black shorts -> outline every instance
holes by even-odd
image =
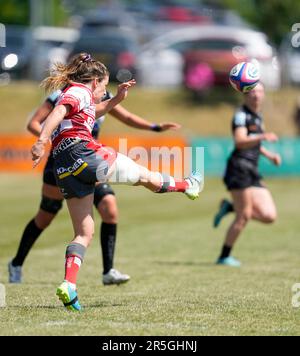
[[[46,164],[43,173],[43,182],[46,184],[53,186],[57,186],[57,184],[54,172],[54,160],[51,153],[50,154]]]
[[[44,169],[43,178],[43,182],[50,185],[58,187],[62,190],[62,185],[64,184],[57,184],[60,180],[55,173],[55,161],[51,153],[48,158],[48,160]],[[94,192],[94,203],[96,207],[97,207],[99,203],[103,198],[105,196],[111,194],[111,195],[115,195],[114,191],[108,183],[102,183],[97,185],[97,187]],[[93,191],[95,189],[90,187],[89,186],[89,191]],[[70,196],[64,195],[64,196],[67,200]],[[70,180],[64,182],[71,184]],[[77,152],[80,147],[78,147],[78,149],[73,151]],[[77,187],[78,183],[76,181],[75,186]],[[81,184],[79,184],[79,188],[82,188]],[[84,185],[83,189],[86,186]]]
[[[263,187],[261,182],[262,176],[258,173],[257,166],[248,160],[239,158],[230,158],[227,163],[225,174],[223,180],[228,190],[240,189],[244,189],[250,187]]]
[[[81,198],[94,193],[95,189],[95,183],[99,181],[99,176],[104,177],[106,176],[109,169],[116,159],[117,153],[112,149],[93,142],[82,141],[74,145],[57,154],[54,159],[54,171],[57,183],[65,199],[75,198]]]

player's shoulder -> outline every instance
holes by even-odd
[[[72,84],[72,85],[67,87],[64,91],[65,96],[66,94],[71,95],[77,97],[87,96],[89,97],[91,96],[91,92],[86,86],[78,84]]]
[[[53,92],[49,95],[48,96],[46,99],[46,101],[50,102],[52,105],[56,105],[55,104],[60,96],[62,92],[62,90],[58,89],[60,90],[57,90]]]
[[[89,106],[92,102],[93,100],[91,91],[86,87],[87,86],[74,84],[68,87],[63,91],[62,96],[61,96],[63,101],[64,98],[68,98],[68,100],[73,100],[77,102],[79,102],[81,107]]]
[[[248,115],[246,109],[243,107],[239,107],[235,112],[233,116],[233,120],[232,121],[235,126],[245,126],[247,122],[247,119]]]

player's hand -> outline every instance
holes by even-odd
[[[35,168],[39,163],[43,157],[45,153],[45,146],[43,142],[37,141],[33,146],[31,150],[32,157],[33,163],[33,168]]]
[[[136,81],[137,80],[133,79],[127,82],[121,83],[123,84],[118,85],[118,89],[116,97],[121,101],[125,99],[126,98],[128,93],[128,89],[136,85]]]
[[[161,127],[161,131],[173,130],[177,130],[181,128],[181,125],[176,123],[171,122],[167,122],[165,123],[161,123],[159,126]]]
[[[268,132],[263,134],[264,138],[264,140],[268,141],[269,142],[276,142],[278,141],[278,137],[275,133],[271,132]]]
[[[281,156],[279,154],[275,154],[271,157],[271,161],[275,164],[273,165],[280,166],[282,162]]]

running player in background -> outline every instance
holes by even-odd
[[[277,216],[276,208],[271,193],[261,181],[262,178],[258,172],[258,162],[260,154],[264,155],[268,159],[278,167],[281,163],[281,158],[279,154],[271,152],[261,145],[262,141],[275,142],[279,139],[273,132],[264,132],[263,121],[260,113],[265,95],[264,87],[260,82],[254,89],[244,95],[244,104],[235,114],[233,119],[232,126],[235,147],[228,160],[224,178],[224,182],[232,197],[233,203],[225,199],[221,202],[219,210],[214,219],[214,227],[218,226],[224,216],[231,212],[235,212],[235,217],[227,232],[222,250],[216,264],[238,267],[241,265],[240,261],[230,255],[233,247],[240,234],[246,226],[249,220],[253,219],[265,223],[271,223],[275,221]]]
[[[54,161],[51,152],[44,169],[43,177],[42,196],[39,210],[35,216],[26,226],[21,239],[16,256],[8,263],[9,279],[9,283],[22,283],[22,267],[28,254],[36,241],[41,234],[51,223],[61,208],[64,199],[57,185],[53,169]],[[103,270],[102,277],[103,285],[119,284],[127,282],[130,278],[127,274],[124,274],[113,268],[117,232],[118,210],[115,194],[111,186],[107,183],[100,184],[96,184],[94,195],[94,205],[101,216],[102,222],[100,230],[100,243],[102,251]],[[130,112],[119,104],[108,111],[111,115],[126,125],[139,129],[161,132],[171,129],[175,130],[180,128],[180,125],[170,122],[155,124],[148,121]],[[27,126],[29,131],[33,134],[38,137],[41,132],[43,123],[55,106],[62,90],[55,90],[35,112]],[[100,117],[99,116],[103,109],[101,103],[96,105],[96,119],[92,132],[93,139],[98,139],[101,127],[105,119],[104,115]],[[112,93],[106,92],[101,102],[113,99]]]
[[[99,102],[105,93],[109,78],[109,74],[105,66],[99,62],[93,60],[90,55],[84,53],[77,56],[66,66],[60,65],[56,67],[55,74],[45,79],[44,84],[46,89],[65,88],[59,98],[56,106],[47,118],[45,122],[38,140],[32,148],[32,157],[35,167],[45,154],[45,147],[51,136],[53,149],[55,176],[64,198],[66,199],[74,230],[74,239],[66,248],[65,277],[63,283],[57,288],[57,295],[67,309],[80,310],[76,287],[77,275],[85,254],[86,249],[90,243],[94,232],[94,222],[92,216],[92,208],[94,196],[95,183],[111,182],[135,186],[141,185],[153,192],[160,193],[180,192],[185,193],[192,201],[199,196],[202,180],[200,174],[196,173],[181,181],[177,181],[172,177],[157,172],[153,172],[137,164],[126,156],[100,144],[93,140],[91,133],[95,119],[95,103]],[[134,85],[135,81],[130,81],[119,86],[115,101],[126,98],[128,89]]]

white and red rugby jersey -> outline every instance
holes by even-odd
[[[52,148],[58,146],[61,141],[66,138],[78,138],[89,141],[93,141],[92,132],[95,122],[95,105],[92,92],[88,87],[83,84],[77,83],[72,83],[63,90],[58,99],[56,105],[70,105],[70,110],[68,114],[53,133],[52,136]]]

